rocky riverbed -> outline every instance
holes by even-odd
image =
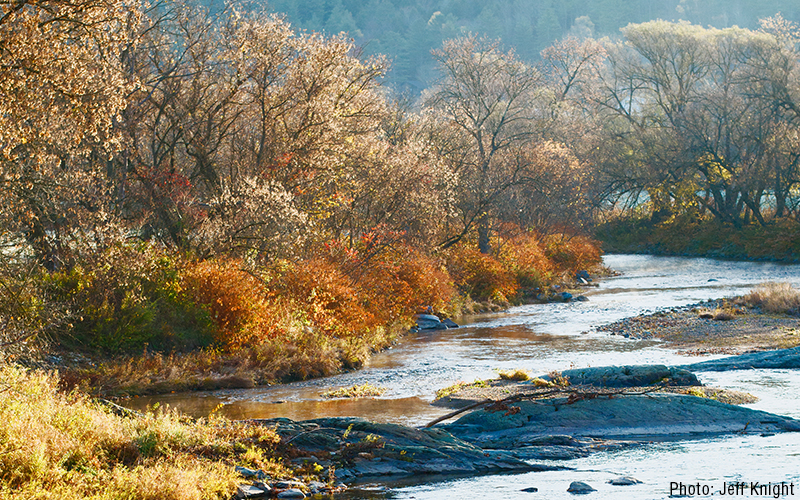
[[[373,479],[384,481],[413,477],[415,481],[434,481],[445,476],[555,470],[569,468],[552,465],[553,461],[576,459],[593,453],[643,445],[659,440],[695,439],[722,434],[772,435],[777,432],[800,432],[800,421],[732,404],[753,401],[750,395],[702,386],[690,367],[653,366],[598,367],[555,372],[523,381],[498,380],[461,387],[439,399],[437,404],[464,408],[463,414],[452,414],[455,421],[417,428],[394,424],[377,423],[355,418],[326,418],[297,422],[287,419],[252,420],[251,424],[273,426],[291,450],[292,463],[326,478],[327,482],[270,482],[261,471],[245,471],[251,480],[240,488],[239,498],[274,496],[280,498],[301,498],[307,494],[332,494],[346,489],[345,483]],[[750,364],[799,357],[798,348],[782,352],[767,352],[735,358],[726,367],[719,365],[714,369],[728,369],[748,360]],[[464,405],[474,405],[470,412]]]
[[[800,346],[800,317],[783,314],[764,313],[761,309],[738,306],[728,299],[720,299],[670,309],[652,314],[636,316],[598,327],[597,331],[634,339],[662,339],[668,347],[678,349],[681,353],[698,355],[711,354],[740,354],[750,351],[760,351],[787,348]]]

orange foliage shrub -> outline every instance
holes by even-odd
[[[266,288],[261,280],[244,270],[242,262],[238,260],[207,260],[188,264],[183,275],[183,287],[196,303],[204,305],[209,311],[213,320],[217,326],[216,343],[225,348],[238,348],[249,342],[275,338],[287,332],[287,325],[282,323],[280,313],[275,302],[269,300],[272,294]]]
[[[375,328],[379,323],[372,313],[364,308],[357,289],[352,281],[335,263],[320,257],[316,257],[294,265],[280,277],[278,286],[286,299],[301,311],[307,323],[331,336],[345,337],[361,331],[368,331]]]
[[[573,274],[582,269],[589,269],[594,268],[600,265],[602,261],[600,248],[598,244],[590,239],[582,236],[567,237],[564,235],[549,235],[545,238],[546,250],[546,254],[553,262],[558,270],[566,274]]]
[[[414,313],[426,305],[437,311],[449,311],[456,296],[456,290],[449,275],[438,261],[408,246],[404,245],[387,249],[369,263],[359,282],[359,287],[365,298],[385,324],[390,324],[409,320]]]
[[[447,267],[451,275],[458,286],[475,300],[491,300],[498,303],[509,303],[516,295],[520,287],[511,271],[493,256],[483,254],[476,248],[472,246],[459,245],[449,248],[447,254]]]
[[[539,236],[530,232],[524,232],[517,235],[498,241],[498,259],[508,269],[512,272],[519,286],[523,288],[533,288],[545,286],[548,282],[552,281],[556,265],[549,257]]]

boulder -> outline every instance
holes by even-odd
[[[615,450],[638,444],[634,441],[624,441],[562,435],[549,435],[530,439],[526,445],[512,448],[507,451],[517,458],[525,460],[569,460],[586,457],[597,452]]]
[[[455,323],[455,322],[448,318],[447,318],[443,320],[442,319],[442,324],[443,324],[449,329],[455,328],[459,328],[459,325]]]
[[[529,493],[533,493],[538,492],[538,488],[534,487],[527,487],[529,488],[524,488],[521,490],[520,491]]]
[[[667,367],[663,365],[631,365],[627,366],[593,367],[568,370],[561,372],[561,375],[569,381],[570,385],[589,385],[597,387],[623,388],[628,387],[644,387],[664,383],[677,386],[697,386],[701,385],[695,374],[685,369],[677,367]],[[540,378],[550,379],[546,375]]]
[[[576,280],[582,280],[586,282],[591,282],[593,281],[588,271],[584,270],[580,270],[576,272],[575,276]]]
[[[598,491],[592,487],[585,482],[577,481],[573,481],[570,485],[567,491],[574,494],[586,494],[591,492]]]
[[[488,451],[455,437],[442,428],[417,429],[395,424],[371,422],[356,418],[325,418],[299,422],[280,418],[251,421],[272,427],[286,440],[291,439],[294,447],[307,453],[327,452],[338,459],[335,473],[337,478],[349,480],[362,477],[415,475],[420,474],[478,474],[482,473],[543,470],[556,470],[561,468],[556,467],[532,465],[506,452],[494,450]]]
[[[418,330],[441,330],[449,328],[440,320],[438,316],[431,314],[417,314],[413,316],[417,325]]]
[[[277,481],[273,486],[277,489],[299,489],[306,485],[299,481]]]
[[[781,349],[769,351],[755,352],[714,360],[696,363],[679,367],[685,369],[692,371],[724,371],[750,369],[793,369],[800,368],[800,347]]]
[[[293,489],[288,489],[277,494],[277,498],[282,499],[303,499],[307,497],[300,489],[292,488]]]
[[[240,466],[236,466],[234,470],[243,476],[243,477],[248,478],[253,478],[261,480],[267,479],[269,476],[265,471],[261,470],[255,470]]]
[[[653,393],[645,395],[621,395],[580,400],[568,403],[567,398],[561,398],[513,403],[520,410],[513,414],[477,410],[463,416],[453,423],[441,426],[455,436],[483,448],[510,449],[537,445],[537,440],[545,436],[561,435],[646,440],[667,437],[694,437],[725,433],[757,433],[791,431],[800,431],[800,422],[791,418],[720,402],[710,399],[671,393]]]
[[[236,498],[240,500],[251,498],[262,498],[267,496],[269,492],[251,485],[240,485],[237,491]]]

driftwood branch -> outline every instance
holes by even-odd
[[[565,404],[571,404],[583,400],[594,399],[600,397],[607,397],[635,395],[645,395],[662,390],[666,386],[658,385],[639,391],[630,391],[623,389],[614,391],[606,390],[602,391],[594,390],[588,390],[582,387],[559,387],[533,393],[524,393],[516,394],[497,400],[489,398],[469,405],[437,418],[425,425],[426,429],[436,424],[454,417],[470,410],[483,407],[490,411],[500,411],[507,410],[507,414],[517,413],[508,408],[507,404],[527,400],[534,400],[546,398],[555,395],[567,395],[567,400]]]

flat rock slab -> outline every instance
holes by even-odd
[[[800,347],[792,348],[748,353],[715,360],[711,360],[678,367],[691,371],[725,371],[749,369],[795,369],[800,368]]]
[[[791,431],[800,431],[800,422],[790,418],[697,397],[677,394],[654,393],[646,395],[603,397],[578,401],[570,404],[563,398],[514,403],[520,410],[515,414],[477,410],[465,415],[453,423],[440,426],[456,436],[484,448],[511,449],[527,446],[535,446],[542,436],[556,435],[633,438],[639,439],[697,437],[701,435],[742,432],[755,433]]]
[[[569,381],[570,385],[588,385],[596,387],[622,388],[651,386],[657,384],[663,384],[677,386],[697,386],[701,385],[695,374],[681,367],[668,367],[664,365],[633,365],[629,366],[614,366],[574,369],[562,371],[561,375]]]
[[[340,461],[336,464],[337,477],[349,479],[376,476],[396,476],[418,474],[474,474],[558,469],[558,467],[532,465],[508,453],[495,451],[487,452],[470,443],[458,438],[442,428],[418,429],[395,424],[377,423],[355,418],[326,418],[297,422],[286,418],[250,421],[264,425],[274,426],[283,439],[305,453],[330,453]]]

